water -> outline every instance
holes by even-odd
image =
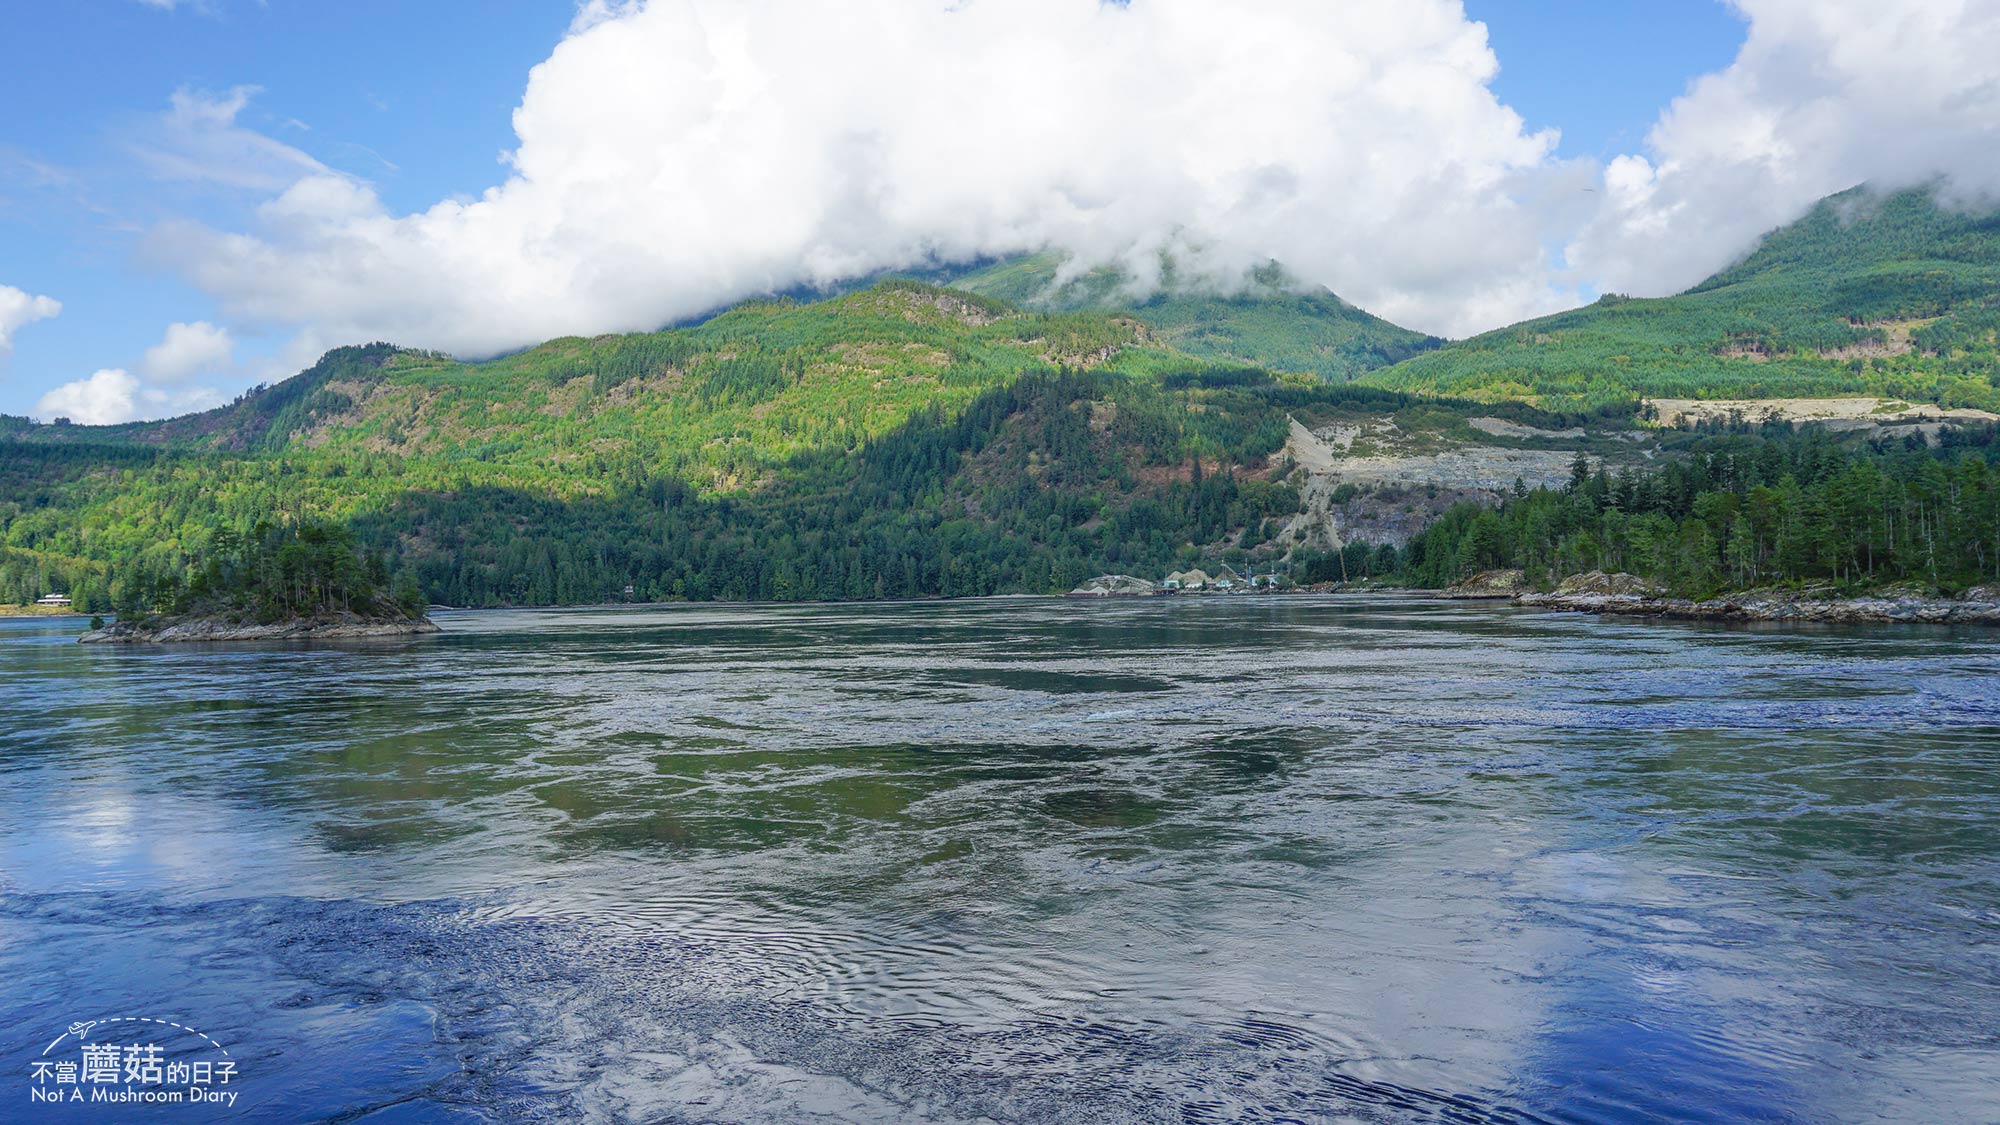
[[[7,620],[0,638],[0,1120],[771,1121],[1731,1121],[2000,1121],[2000,633],[1935,629],[1763,630],[1595,619],[1494,607],[1305,597],[461,613],[442,615],[445,637],[378,644],[145,649],[76,646],[74,624]],[[31,1063],[74,1020],[168,1019],[211,1036],[239,1065],[234,1106],[53,1108],[28,1102]]]

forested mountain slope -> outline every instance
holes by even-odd
[[[1339,517],[1350,534],[1398,543],[1457,500],[1489,503],[1577,452],[1637,471],[1673,457],[1694,435],[1634,431],[1639,395],[1880,392],[1914,400],[1994,405],[1996,225],[1911,192],[1885,199],[1840,196],[1766,242],[1742,264],[1679,298],[1603,303],[1364,370],[1429,342],[1269,272],[1249,294],[1227,299],[1167,294],[1126,313],[1107,308],[1122,279],[1097,273],[1050,292],[1054,262],[1026,258],[977,270],[961,283],[1038,302],[1038,306],[900,279],[817,301],[751,301],[686,329],[559,341],[479,364],[380,344],[336,349],[302,374],[216,410],[155,423],[98,428],[0,418],[0,600],[22,601],[55,589],[101,607],[114,591],[186,573],[217,540],[269,525],[341,522],[433,599],[454,604],[557,604],[623,598],[830,598],[1055,591],[1107,570],[1156,574],[1204,560],[1267,565],[1302,550],[1290,524]],[[1935,423],[1866,440],[1935,441]],[[1326,461],[1301,472],[1295,440]]]
[[[300,375],[219,409],[159,422],[106,427],[12,425],[13,436],[30,441],[133,442],[236,452],[338,452],[356,460],[379,458],[480,465],[515,483],[570,493],[595,491],[606,474],[637,464],[707,489],[751,486],[800,452],[853,448],[900,425],[920,408],[956,412],[978,394],[1032,368],[1113,366],[1134,370],[1175,357],[1146,345],[1144,326],[1108,315],[1030,314],[987,299],[907,282],[890,282],[813,304],[785,300],[744,303],[694,327],[646,334],[559,339],[489,362],[469,363],[381,344],[336,349]]]
[[[1313,425],[1392,425],[1405,442],[1478,439],[1463,410],[1195,357],[1160,343],[1149,325],[1118,313],[1025,311],[1003,302],[911,282],[890,282],[816,303],[752,302],[692,328],[632,336],[561,340],[476,365],[381,345],[337,349],[301,375],[207,414],[123,427],[13,424],[0,438],[0,531],[13,554],[0,562],[0,595],[109,582],[110,567],[137,576],[183,568],[223,529],[249,535],[260,520],[352,522],[370,549],[391,553],[435,599],[457,604],[558,603],[630,597],[842,597],[1055,590],[1107,569],[1165,570],[1200,557],[1269,558],[1266,542],[1301,506],[1272,456],[1285,446],[1291,417]],[[1565,421],[1527,412],[1523,420],[1557,427]]]
[[[1372,386],[1488,398],[1533,398],[1553,407],[1570,408],[1634,397],[1731,398],[1873,394],[1952,406],[2000,408],[2000,361],[1994,349],[2000,322],[2000,213],[1973,213],[1942,206],[1929,189],[1883,196],[1857,189],[1827,199],[1797,223],[1772,233],[1745,261],[1681,295],[1651,300],[1608,296],[1588,307],[1486,333],[1362,376]]]

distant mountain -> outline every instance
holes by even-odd
[[[383,343],[337,348],[298,375],[211,411],[159,421],[104,427],[32,424],[14,418],[1,433],[32,441],[124,442],[263,454],[319,450],[529,466],[545,473],[566,462],[640,459],[656,469],[664,465],[703,486],[754,481],[801,453],[851,449],[904,423],[921,409],[955,414],[978,394],[1036,368],[1206,366],[1185,355],[1145,343],[1142,325],[1108,315],[1029,313],[999,301],[911,282],[891,281],[812,303],[781,299],[745,302],[697,325],[651,333],[560,338],[491,361],[467,362]],[[588,491],[595,483],[587,474],[565,486]]]
[[[1279,480],[1290,423],[1357,428],[1402,412],[1398,433],[1475,435],[1460,412],[1400,396],[1188,354],[1127,313],[1027,310],[999,300],[910,281],[891,281],[817,302],[751,301],[693,327],[635,335],[561,339],[481,364],[377,344],[336,349],[300,375],[211,412],[108,428],[9,421],[0,428],[0,598],[76,576],[101,608],[108,565],[128,584],[175,572],[223,530],[247,535],[260,520],[347,522],[368,547],[399,558],[433,600],[456,604],[553,604],[630,597],[759,598],[908,596],[1058,590],[1105,571],[1160,572],[1219,556],[1247,566],[1285,553],[1274,539],[1302,506],[1296,484]]]
[[[1061,590],[1100,572],[1153,574],[1210,561],[1266,565],[1298,544],[1295,521],[1339,511],[1360,534],[1395,539],[1466,491],[1490,493],[1583,449],[1614,460],[1673,450],[1673,436],[1630,440],[1633,395],[1737,397],[1867,392],[1949,404],[1997,406],[2000,255],[1995,220],[1942,209],[1927,193],[1845,194],[1767,240],[1745,261],[1686,294],[1659,300],[1615,299],[1442,347],[1268,269],[1235,297],[1167,291],[1124,308],[1122,277],[1103,271],[1057,286],[1053,259],[1013,259],[949,279],[964,289],[893,279],[819,300],[753,300],[694,325],[653,333],[556,340],[481,364],[380,344],[337,348],[301,374],[215,410],[159,422],[100,428],[0,418],[0,600],[75,588],[89,605],[187,570],[211,540],[253,533],[259,521],[347,523],[367,548],[393,556],[432,600],[456,604],[552,604],[624,598],[839,598]],[[1335,489],[1291,445],[1371,469]]]
[[[1680,295],[1655,300],[1608,296],[1588,307],[1486,333],[1362,376],[1370,385],[1491,398],[1531,398],[1561,409],[1634,397],[1773,397],[1869,393],[1958,406],[2000,407],[2000,368],[1994,347],[2000,323],[2000,213],[1966,213],[1942,206],[1928,189],[1883,196],[1860,188],[1827,198],[1802,220],[1768,235],[1744,261]]]
[[[1351,305],[1324,288],[1301,283],[1274,264],[1252,274],[1243,290],[1223,296],[1177,285],[1170,272],[1160,292],[1135,296],[1120,272],[1100,268],[1058,285],[1061,258],[1051,253],[1006,260],[960,274],[945,274],[939,279],[950,287],[1006,300],[1024,307],[1071,310],[1128,311],[1149,326],[1159,341],[1188,354],[1216,360],[1314,374],[1330,381],[1345,381],[1440,345],[1444,341],[1400,327]]]

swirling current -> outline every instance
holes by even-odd
[[[2000,1121],[2000,633],[1937,628],[1793,629],[1628,621],[1392,598],[1280,596],[1088,602],[1036,599],[830,606],[697,606],[440,613],[443,636],[378,644],[80,647],[64,621],[0,621],[0,1119],[435,1122],[512,1121]],[[175,1021],[223,1044],[236,1062],[233,1104],[140,1107],[30,1101],[33,1063],[70,1023],[118,1016]]]

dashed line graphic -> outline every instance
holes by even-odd
[[[81,1041],[93,1028],[106,1024],[122,1022],[144,1022],[172,1027],[196,1036],[208,1042],[225,1057],[229,1057],[229,1053],[225,1047],[213,1038],[194,1028],[171,1021],[144,1017],[108,1017],[102,1019],[73,1023],[66,1032],[48,1045],[41,1054],[46,1055],[65,1039],[73,1035]]]

